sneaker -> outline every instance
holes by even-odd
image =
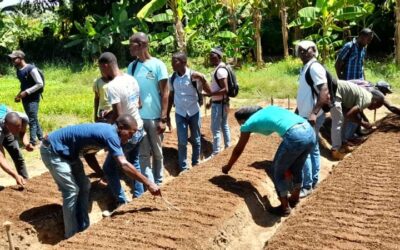
[[[333,150],[331,151],[332,157],[333,159],[337,161],[342,160],[343,160],[346,154],[341,152],[338,150]]]
[[[105,217],[111,217],[117,210],[117,209],[126,204],[127,203],[118,203],[114,209],[109,210],[105,210],[102,212],[102,216]]]
[[[306,189],[308,188],[302,188],[300,192],[300,198],[304,198],[308,196],[312,193],[313,189],[312,188]]]
[[[346,153],[350,153],[354,151],[355,149],[355,147],[354,146],[346,145],[348,144],[342,146],[340,151],[342,151]]]
[[[286,217],[290,215],[291,211],[290,207],[288,207],[285,209],[283,209],[281,205],[280,205],[276,207],[272,207],[268,209],[269,212],[275,215],[282,217]]]

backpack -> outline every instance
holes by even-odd
[[[131,76],[135,76],[134,75],[138,62],[138,60],[134,60],[132,63],[131,74]]]
[[[219,68],[223,68],[227,70],[228,74],[228,80],[227,78],[228,88],[228,97],[235,97],[238,95],[239,91],[239,87],[237,79],[235,74],[233,70],[230,65],[227,65],[225,66],[216,67],[218,68],[215,70],[214,78],[219,86],[217,75],[217,72]]]
[[[192,84],[196,91],[198,98],[198,102],[201,107],[203,104],[203,96],[202,92],[199,88],[197,84],[197,81],[192,80],[192,71],[190,71],[190,80]],[[173,90],[173,85],[175,78],[176,80],[177,73],[178,72],[174,72],[170,78],[170,82]]]
[[[42,79],[43,85],[43,87],[37,90],[35,93],[42,94],[44,90],[45,84],[45,80],[43,72],[38,68],[34,65],[29,65],[27,77],[28,80],[32,86],[36,84],[35,80],[33,78],[30,73],[35,68],[36,68],[39,74]]]
[[[326,104],[323,105],[322,108],[324,112],[329,112],[334,103],[337,89],[337,79],[335,79],[332,75],[322,64],[317,61],[313,61],[309,66],[305,74],[305,79],[307,83],[310,87],[312,91],[313,95],[311,96],[318,96],[318,94],[314,87],[314,83],[311,77],[311,75],[310,71],[311,67],[314,63],[318,63],[322,65],[326,71],[326,75],[329,93],[330,95],[330,103]]]

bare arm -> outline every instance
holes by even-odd
[[[316,116],[319,112],[324,104],[329,104],[330,100],[330,96],[327,83],[325,83],[317,86],[318,90],[319,88],[319,93],[317,98],[317,102],[308,118],[309,122],[314,125],[316,122]]]
[[[358,124],[365,128],[370,129],[372,126],[369,122],[365,121],[361,118],[363,116],[361,115],[362,111],[358,106],[354,106],[346,113],[345,117],[349,120]]]
[[[384,103],[383,105],[389,110],[393,113],[397,115],[400,115],[400,109],[394,106],[392,106],[385,98]]]
[[[95,153],[91,153],[93,154],[85,154],[84,156],[85,160],[91,169],[96,173],[97,177],[103,178],[104,173],[95,156]]]
[[[222,171],[223,173],[227,174],[230,170],[234,164],[241,155],[243,151],[249,140],[251,133],[247,132],[241,132],[239,140],[233,151],[231,156],[229,160],[227,165],[223,166]]]
[[[99,95],[96,91],[94,97],[94,121],[96,122],[99,118],[97,114],[98,114],[99,100],[100,100]]]
[[[19,133],[19,137],[22,142],[24,146],[27,151],[33,151],[34,149],[34,148],[31,143],[30,145],[29,139],[26,133],[27,125],[28,127],[28,122],[23,119],[22,118],[22,123],[20,132]]]
[[[121,115],[122,115],[122,110],[121,103],[115,103],[117,104],[112,104],[112,115],[110,119],[110,123],[115,122],[116,119]]]
[[[143,183],[150,192],[151,194],[156,195],[160,195],[161,197],[161,191],[159,187],[148,179],[138,171],[135,168],[132,164],[128,162],[125,156],[121,155],[121,156],[114,157],[118,164],[121,168],[124,173],[130,178],[138,181]]]
[[[24,186],[25,185],[25,181],[22,176],[19,175],[19,174],[12,170],[7,161],[5,157],[3,148],[4,147],[0,146],[1,150],[0,151],[0,166],[4,171],[15,179],[18,185]]]
[[[342,61],[343,60],[337,59],[335,63],[335,67],[336,73],[339,79],[344,79],[344,73],[343,71],[345,63]]]
[[[164,79],[159,81],[160,92],[161,98],[161,119],[167,119],[168,106],[169,102],[169,92],[170,94],[168,83],[168,79]],[[159,134],[161,134],[165,131],[166,127],[166,123],[165,123],[161,121],[158,123],[157,130]]]

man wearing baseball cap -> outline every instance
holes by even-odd
[[[25,63],[25,54],[22,50],[17,50],[12,52],[9,56],[13,64],[17,69],[16,73],[19,80],[21,89],[19,93],[15,97],[15,102],[22,102],[25,112],[29,119],[30,142],[34,147],[36,144],[36,139],[43,140],[43,134],[38,120],[38,116],[39,104],[42,91],[43,91],[44,81],[37,67],[31,64]]]

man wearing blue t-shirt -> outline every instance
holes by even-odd
[[[272,166],[273,168],[273,179],[278,196],[281,202],[280,207],[271,208],[270,212],[282,216],[288,216],[292,208],[299,202],[300,190],[303,179],[302,170],[308,155],[316,143],[316,137],[313,129],[309,123],[303,118],[283,108],[275,106],[271,106],[264,108],[257,106],[245,107],[238,110],[235,114],[235,118],[241,126],[240,131],[240,138],[232,153],[231,157],[227,165],[222,168],[223,173],[227,174],[240,156],[249,140],[251,133],[257,133],[265,135],[269,135],[275,132],[279,134],[283,139],[275,155]],[[289,199],[289,186],[285,177],[287,170],[292,174],[293,190]]]
[[[40,149],[41,156],[45,165],[49,170],[55,181],[61,191],[63,199],[63,215],[65,231],[65,238],[69,238],[76,233],[84,230],[89,227],[89,221],[88,208],[90,183],[84,171],[83,165],[80,159],[80,155],[96,152],[102,149],[108,149],[109,154],[112,155],[119,166],[126,175],[131,178],[142,182],[153,195],[162,195],[159,187],[145,177],[125,158],[121,145],[126,143],[137,130],[137,125],[135,119],[129,115],[123,115],[117,118],[115,125],[102,123],[86,124],[65,127],[50,133],[47,138],[43,139]]]
[[[139,32],[130,37],[130,54],[137,59],[128,65],[128,74],[132,75],[138,82],[140,90],[140,96],[141,104],[140,115],[143,121],[143,127],[146,133],[141,143],[139,156],[142,173],[159,185],[163,182],[163,162],[162,145],[163,133],[166,129],[168,100],[169,98],[168,75],[167,69],[164,63],[160,60],[151,56],[148,50],[149,40],[146,34]],[[151,154],[153,158],[150,160]]]

